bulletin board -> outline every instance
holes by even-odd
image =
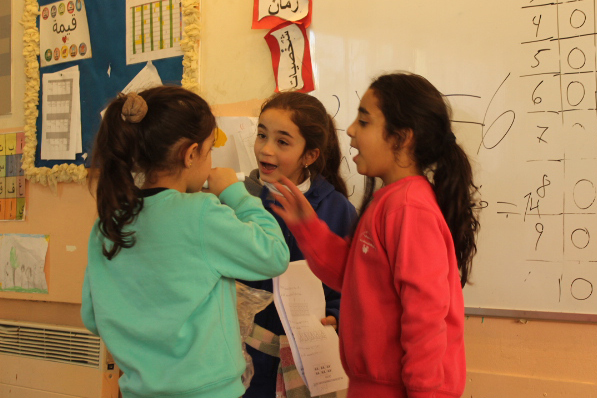
[[[337,121],[344,158],[344,169],[353,203],[359,204],[363,188],[363,177],[357,174],[351,159],[355,155],[345,131],[355,118],[360,99],[373,77],[399,69],[424,75],[447,97],[453,109],[453,128],[458,141],[470,156],[480,191],[479,202],[481,228],[470,283],[464,289],[466,313],[588,321],[597,321],[597,195],[597,128],[596,1],[556,2],[529,0],[486,1],[462,0],[448,2],[392,0],[368,2],[327,0],[314,2],[310,38],[316,89],[313,94],[321,100]]]
[[[25,0],[26,5],[22,22],[25,28],[24,43],[24,50],[26,62],[25,117],[25,130],[26,140],[22,166],[26,176],[30,181],[54,185],[59,182],[85,182],[87,173],[85,166],[90,160],[93,141],[101,120],[100,113],[107,105],[145,66],[146,62],[127,65],[125,45],[126,37],[126,1],[92,0],[85,1],[90,37],[92,57],[40,68],[40,52],[39,15],[42,7],[56,1],[46,0]],[[44,104],[41,95],[43,75],[66,69],[74,65],[79,66],[80,78],[82,151],[74,161],[42,160],[40,156],[41,118]],[[199,91],[198,83],[199,0],[178,0],[180,5],[181,17],[183,22],[181,44],[184,55],[151,61],[158,71],[163,83],[180,85],[195,92]],[[148,0],[147,4],[156,3]]]

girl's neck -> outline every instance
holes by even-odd
[[[173,189],[183,193],[187,191],[187,186],[185,181],[179,173],[174,174],[168,173],[169,174],[163,173],[155,176],[152,182],[147,180],[142,185],[141,189],[164,188]]]

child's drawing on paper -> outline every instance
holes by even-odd
[[[2,271],[0,275],[0,291],[8,291],[28,293],[48,293],[46,278],[44,269],[49,237],[42,235],[0,234],[0,270]]]

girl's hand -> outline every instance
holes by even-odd
[[[210,187],[201,191],[206,192],[212,193],[219,197],[220,194],[229,186],[239,181],[234,170],[230,168],[212,168],[207,180]]]
[[[277,202],[278,202],[283,206],[272,205],[272,210],[284,220],[287,225],[296,224],[316,216],[316,213],[304,195],[300,191],[288,178],[283,176],[281,177],[279,182],[274,183],[274,185],[283,195],[274,195]]]
[[[336,318],[334,316],[330,315],[325,318],[321,319],[321,323],[325,326],[329,325],[333,327],[336,331],[338,327]]]

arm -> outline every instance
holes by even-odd
[[[346,197],[336,191],[320,202],[316,211],[318,215],[330,228],[330,230],[340,237],[350,236],[352,232],[354,223],[357,218],[356,210]],[[339,322],[340,305],[341,297],[340,293],[324,284],[323,286],[326,300],[326,314],[328,321],[336,323]]]
[[[94,334],[99,336],[99,334],[95,320],[95,315],[90,288],[90,286],[87,269],[86,271],[83,284],[82,295],[81,318],[85,326],[88,330]]]
[[[396,237],[385,242],[390,262],[394,267],[394,283],[402,304],[403,311],[401,319],[401,341],[405,354],[402,361],[402,378],[407,389],[409,397],[431,397],[434,390],[442,385],[444,376],[443,361],[447,345],[447,329],[445,320],[448,313],[450,300],[450,291],[448,278],[449,262],[445,238],[442,233],[440,221],[433,213],[425,209],[408,206],[387,215],[384,231],[386,237]]]
[[[284,196],[275,196],[282,207],[272,206],[272,210],[284,220],[296,239],[311,269],[319,279],[334,290],[341,291],[345,267],[350,247],[350,242],[333,233],[324,221],[320,220],[304,195],[284,176],[281,180],[290,190],[280,184],[276,184],[278,189]]]
[[[219,197],[227,205],[222,205],[214,197],[211,204],[204,209],[202,220],[214,232],[202,235],[201,248],[204,252],[216,271],[225,277],[248,280],[268,279],[281,274],[287,269],[289,261],[289,251],[281,232],[278,224],[272,215],[264,209],[259,198],[255,198],[248,193],[242,183],[235,183],[226,188]]]

